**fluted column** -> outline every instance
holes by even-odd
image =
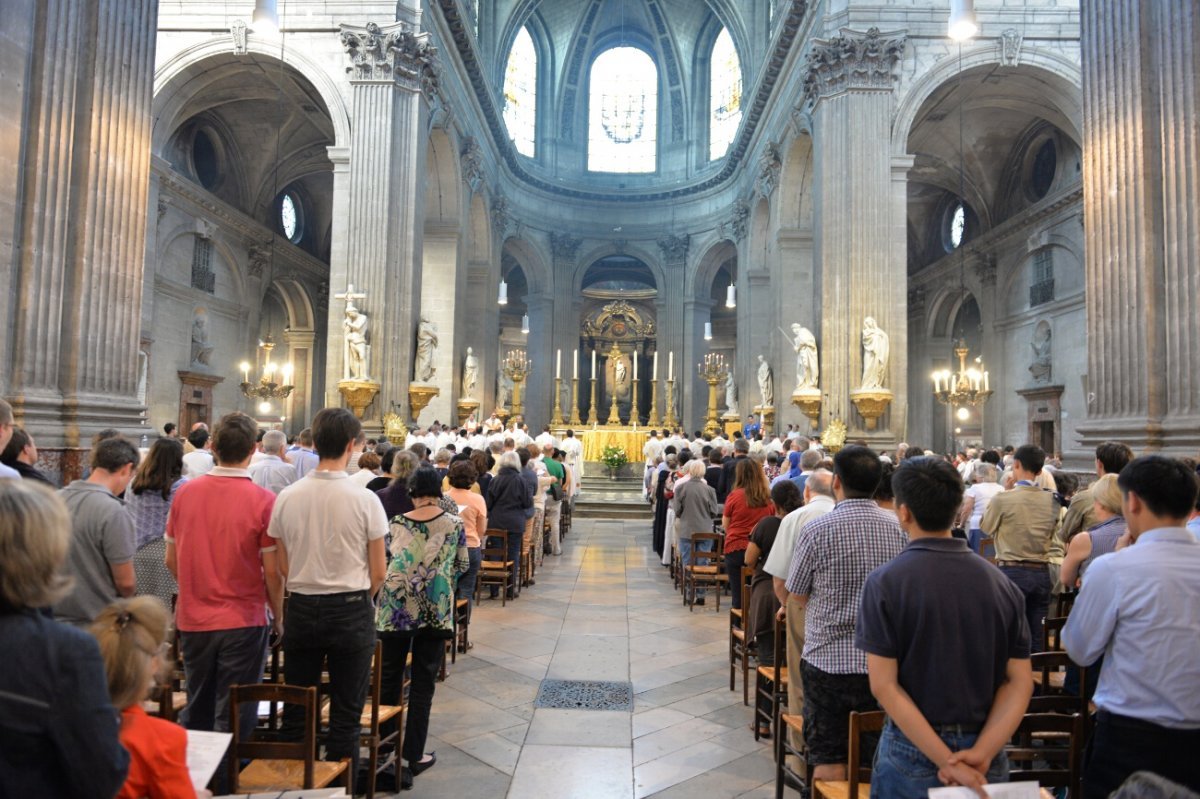
[[[345,239],[332,248],[328,346],[326,356],[326,397],[329,404],[340,404],[336,384],[343,376],[343,325],[345,302],[332,298],[352,284],[368,298],[355,303],[370,317],[370,377],[382,383],[381,391],[365,418],[376,422],[395,405],[408,418],[408,387],[412,379],[415,333],[420,311],[421,252],[424,193],[419,184],[424,177],[429,100],[437,85],[435,50],[413,20],[381,25],[341,26],[341,41],[347,52],[352,96],[351,142],[344,173],[335,160],[334,220],[343,219]]]
[[[546,349],[546,367],[535,383],[538,392],[545,395],[545,415],[536,417],[540,426],[550,422],[554,401],[554,359],[556,350],[562,349],[562,370],[568,389],[571,375],[571,360],[574,350],[579,347],[582,309],[581,297],[574,290],[574,282],[579,263],[579,254],[583,240],[568,234],[551,233],[549,237],[552,261],[553,305],[546,308],[546,313],[551,315],[549,326],[550,335]],[[564,406],[564,418],[569,418],[569,409]],[[530,308],[531,322],[536,313]],[[586,354],[581,353],[581,363],[587,358]]]
[[[53,0],[43,3],[32,27],[27,109],[8,109],[27,113],[21,132],[25,145],[16,185],[5,188],[20,197],[14,246],[14,310],[8,329],[14,337],[8,394],[22,423],[44,444],[76,446],[99,428],[115,426],[136,432],[143,410],[136,398],[149,179],[149,129],[157,8],[155,0],[84,2],[80,0]]]
[[[894,405],[879,421],[879,429],[867,438],[880,445],[893,439],[903,423],[903,402],[906,385],[907,333],[903,213],[905,200],[893,192],[893,167],[890,154],[893,72],[906,44],[904,34],[882,34],[874,28],[865,33],[846,30],[833,40],[815,40],[807,63],[806,102],[813,105],[814,132],[816,261],[821,264],[821,389],[830,399],[822,407],[823,422],[836,413],[855,431],[865,430],[864,422],[850,402],[849,392],[862,384],[861,334],[865,317],[873,317],[890,338],[890,355],[885,387],[895,394]]]
[[[690,234],[671,234],[660,238],[657,243],[662,253],[667,286],[658,286],[659,296],[656,345],[659,353],[660,415],[666,417],[666,388],[668,353],[675,352],[675,392],[685,392],[677,398],[676,403],[681,411],[679,415],[681,423],[693,418],[688,411],[689,392],[684,391],[691,378],[684,367],[689,351],[694,362],[697,344],[702,344],[703,320],[701,320],[699,335],[693,335],[694,331],[685,321],[685,297],[682,292],[672,291],[669,287],[686,285],[687,260],[690,244]]]

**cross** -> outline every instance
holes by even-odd
[[[353,300],[361,300],[366,299],[366,295],[363,293],[355,293],[353,284],[348,284],[347,291],[343,293],[335,294],[333,298],[340,300],[345,300],[348,306],[353,304]]]

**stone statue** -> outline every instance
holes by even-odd
[[[571,381],[567,380],[562,380],[561,385],[560,404],[565,416],[569,416],[572,403]]]
[[[497,399],[497,408],[507,409],[513,390],[513,381],[502,368],[498,376]]]
[[[819,385],[819,367],[817,346],[815,337],[811,331],[797,323],[791,326],[794,335],[793,348],[797,355],[796,366],[797,376],[796,393],[817,389]]]
[[[138,355],[138,378],[136,396],[139,405],[145,405],[147,396],[148,366],[149,355],[143,350],[139,348]]]
[[[472,347],[468,347],[466,351],[462,376],[462,391],[465,398],[474,399],[478,383],[478,370],[479,366],[477,357],[473,355]]]
[[[772,370],[764,355],[758,355],[759,364],[757,375],[761,404],[762,407],[773,407],[774,403],[773,386],[773,375]]]
[[[886,380],[890,345],[888,336],[876,323],[874,317],[865,317],[862,335],[863,357],[863,372],[862,389],[883,389]]]
[[[196,366],[208,367],[213,348],[209,343],[207,312],[202,308],[197,308],[194,312],[191,336],[191,365]]]
[[[731,367],[727,374],[725,386],[725,395],[726,413],[729,415],[738,415],[737,388],[734,378],[733,370]]]
[[[618,358],[616,361],[614,369],[615,382],[618,387],[622,386],[627,382],[628,374],[624,359]]]
[[[1036,384],[1046,384],[1050,382],[1052,375],[1052,331],[1048,325],[1043,323],[1038,326],[1031,344],[1034,354],[1034,359],[1028,368]]]
[[[436,373],[436,369],[433,362],[438,345],[438,333],[434,324],[425,317],[421,317],[417,331],[417,343],[414,376],[415,381],[421,383],[427,383],[433,379]]]
[[[369,347],[366,336],[369,320],[367,315],[358,310],[352,301],[347,299],[343,324],[344,331],[345,363],[345,380],[369,380],[369,368],[368,363]]]

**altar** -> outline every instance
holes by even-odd
[[[643,462],[643,448],[647,440],[648,430],[634,430],[630,428],[600,428],[576,432],[582,442],[584,460],[588,462],[600,462],[605,447],[618,446],[622,448],[630,462],[635,464]]]

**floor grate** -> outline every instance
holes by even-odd
[[[542,680],[534,706],[540,708],[633,711],[633,691],[631,682],[557,680]]]

